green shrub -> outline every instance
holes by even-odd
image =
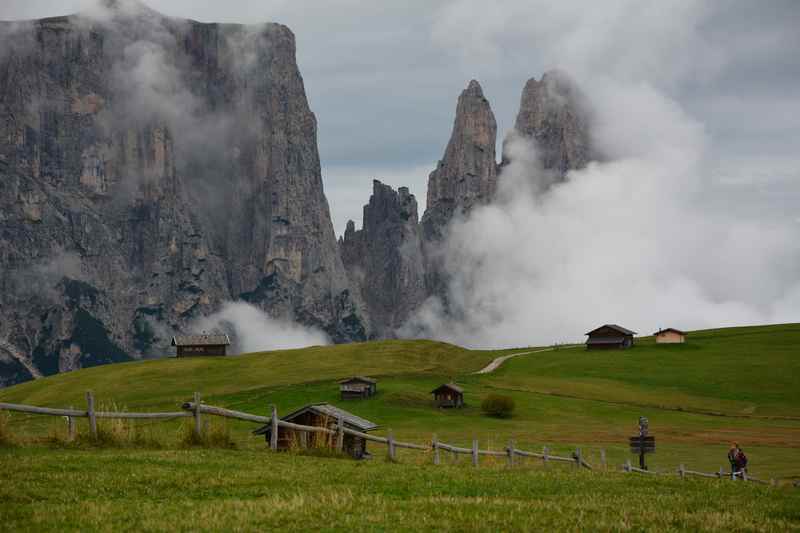
[[[512,416],[515,406],[514,399],[508,396],[494,394],[490,394],[484,398],[481,405],[482,411],[489,416],[500,418],[509,418]]]

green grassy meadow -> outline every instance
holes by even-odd
[[[587,351],[579,346],[514,357],[490,375],[472,374],[498,356],[528,350],[474,351],[432,341],[390,341],[252,354],[225,358],[164,359],[90,368],[0,390],[0,402],[83,408],[85,390],[93,391],[102,410],[174,411],[197,390],[209,404],[265,415],[273,403],[281,415],[310,402],[331,402],[380,425],[379,435],[391,430],[398,439],[426,444],[435,432],[441,440],[463,446],[478,438],[482,448],[502,449],[511,438],[518,448],[567,454],[579,446],[588,462],[598,466],[601,448],[608,456],[609,472],[572,472],[569,466],[531,464],[510,470],[483,457],[480,469],[472,469],[463,456],[460,464],[434,467],[428,453],[403,449],[398,465],[384,462],[385,448],[370,443],[375,459],[363,462],[268,452],[264,441],[250,434],[255,424],[233,421],[223,423],[235,450],[185,448],[181,443],[190,421],[134,422],[127,430],[144,438],[115,447],[63,443],[67,425],[62,419],[12,413],[6,426],[15,444],[0,449],[0,472],[4,472],[0,501],[0,530],[59,529],[56,519],[36,506],[41,500],[63,511],[75,529],[166,529],[166,515],[180,513],[179,529],[226,529],[225,524],[242,524],[241,529],[258,528],[257,521],[299,530],[306,519],[329,525],[328,529],[435,529],[538,529],[726,529],[775,530],[800,529],[798,490],[787,487],[800,477],[800,323],[691,332],[686,345],[656,345],[652,338],[637,339],[637,347],[626,351]],[[672,473],[681,462],[691,469],[712,472],[726,465],[728,443],[736,439],[749,455],[751,476],[779,479],[785,488],[776,489],[740,483],[628,475],[611,472],[631,457],[625,444],[641,415],[648,416],[658,451],[647,458],[652,470]],[[379,394],[373,399],[341,402],[336,380],[356,374],[377,377]],[[459,410],[436,410],[429,394],[434,387],[452,379],[464,387],[467,406]],[[512,396],[517,406],[511,419],[489,418],[480,411],[480,400],[491,392]],[[130,508],[120,509],[125,494],[131,494]],[[86,420],[79,420],[79,432],[87,434]]]
[[[740,482],[647,477],[610,472],[575,472],[571,467],[530,465],[509,469],[497,464],[477,469],[464,465],[434,467],[416,464],[395,464],[377,460],[362,462],[250,451],[200,450],[94,450],[71,451],[28,448],[15,451],[0,450],[0,462],[5,480],[0,486],[0,529],[6,531],[80,530],[109,531],[250,531],[257,530],[396,531],[429,530],[441,531],[602,530],[664,531],[679,530],[729,531],[785,531],[800,528],[800,490],[766,487]]]

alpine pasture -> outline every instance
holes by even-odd
[[[266,416],[275,404],[280,415],[312,402],[329,402],[380,425],[379,436],[391,429],[397,440],[426,444],[435,432],[439,440],[467,448],[477,438],[481,448],[501,450],[512,438],[518,449],[566,454],[579,447],[594,472],[525,458],[509,469],[502,458],[482,457],[479,468],[471,467],[468,456],[433,466],[430,451],[402,450],[396,463],[385,460],[386,446],[369,442],[372,460],[352,461],[321,450],[272,454],[262,438],[250,435],[256,424],[209,419],[210,428],[225,438],[196,444],[187,438],[189,420],[100,422],[113,438],[96,443],[87,438],[87,421],[78,419],[79,439],[66,443],[66,422],[59,418],[14,413],[3,415],[0,451],[0,529],[175,530],[282,528],[362,529],[486,529],[787,530],[800,528],[800,491],[791,485],[800,479],[800,324],[790,324],[690,332],[686,345],[659,345],[644,337],[630,350],[587,351],[578,345],[513,357],[489,374],[474,374],[496,357],[532,350],[474,351],[431,341],[388,341],[216,358],[162,359],[93,368],[31,382],[0,391],[0,402],[85,409],[84,393],[91,389],[103,410],[176,411],[198,391],[205,403]],[[708,473],[728,466],[725,456],[729,443],[736,440],[749,455],[751,476],[780,482],[779,488],[740,482],[620,473],[620,466],[631,456],[626,443],[641,415],[648,417],[658,450],[647,458],[651,471],[674,473],[679,464]],[[378,395],[366,400],[340,401],[337,380],[353,375],[366,375],[379,379]],[[466,408],[434,409],[429,391],[451,379],[464,388]],[[481,399],[492,392],[512,397],[516,405],[512,418],[491,418],[480,410]],[[603,449],[608,467],[599,465]]]

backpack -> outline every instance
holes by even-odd
[[[748,461],[747,457],[744,452],[740,450],[737,455],[736,458],[737,466],[740,468],[744,468],[748,465]]]

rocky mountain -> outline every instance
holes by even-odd
[[[310,111],[296,61],[294,35],[278,23],[253,26],[201,23],[164,17],[133,0],[107,0],[97,10],[73,16],[0,24],[0,385],[75,368],[165,353],[171,335],[230,299],[246,300],[275,315],[324,329],[337,343],[367,338],[369,319],[360,312],[337,247],[321,179],[315,115]]]
[[[541,167],[539,174],[536,178],[541,189],[545,189],[551,185],[564,179],[569,170],[584,168],[593,156],[590,137],[590,115],[584,96],[581,91],[566,73],[556,70],[545,72],[540,81],[533,77],[527,82],[523,90],[514,129],[504,140],[503,164],[508,164],[512,156],[506,148],[516,137],[533,141]]]
[[[497,133],[497,124],[489,103],[484,96],[481,85],[473,79],[459,97],[452,133],[443,158],[428,178],[427,205],[422,221],[423,231],[426,241],[441,240],[443,230],[455,215],[464,214],[477,204],[489,202],[494,195],[497,185],[496,141]]]
[[[425,282],[425,265],[416,199],[409,192],[408,188],[402,187],[397,191],[375,179],[373,183],[373,193],[364,209],[363,228],[356,231],[354,221],[349,221],[344,235],[339,242],[342,258],[354,287],[358,287],[373,325],[372,336],[378,338],[392,338],[412,313],[427,297]]]
[[[404,186],[396,191],[376,180],[359,230],[352,221],[337,244],[321,179],[316,118],[310,109],[296,61],[294,35],[283,25],[208,24],[165,17],[134,0],[103,0],[99,7],[83,14],[28,22],[0,23],[0,386],[77,368],[166,354],[171,337],[234,299],[248,302],[275,316],[324,330],[335,343],[393,337],[428,298],[438,297],[447,313],[448,275],[442,258],[449,224],[494,199],[503,167],[496,162],[497,122],[479,83],[473,79],[458,99],[452,133],[441,161],[429,177],[426,210],[420,221],[416,199]],[[518,136],[535,144],[549,185],[590,160],[589,123],[580,91],[564,74],[553,72],[526,84],[515,128],[505,145]],[[504,152],[504,165],[514,155]]]
[[[504,151],[502,164],[496,162],[497,127],[495,117],[479,83],[473,79],[458,99],[453,129],[443,157],[428,178],[427,207],[420,223],[416,225],[416,201],[412,210],[404,208],[413,198],[404,187],[398,193],[376,181],[370,203],[364,209],[364,229],[356,231],[352,220],[340,244],[340,250],[354,286],[359,287],[378,337],[393,337],[427,298],[438,298],[440,312],[448,313],[449,275],[444,263],[444,258],[448,227],[457,219],[468,216],[475,206],[489,203],[494,199],[503,167],[513,159],[512,151]],[[592,157],[589,134],[589,113],[582,93],[565,73],[550,70],[540,80],[532,79],[525,85],[514,130],[505,138],[504,147],[518,138],[534,145],[539,165],[532,172],[531,179],[542,190],[564,179],[570,170],[583,168]],[[412,325],[402,333],[414,333]]]

